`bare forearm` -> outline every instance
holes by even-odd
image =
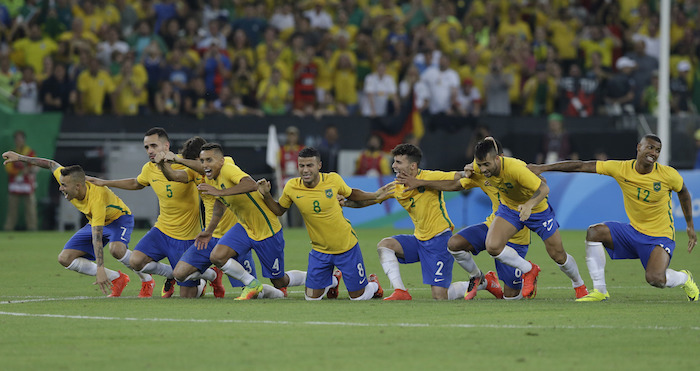
[[[114,188],[118,188],[128,190],[139,190],[145,187],[139,183],[135,178],[128,178],[130,179],[110,180],[103,180],[101,185],[108,187]]]
[[[49,159],[19,155],[19,160],[23,162],[43,168],[51,170],[53,172],[58,168],[62,166],[55,161]]]
[[[103,238],[103,226],[92,226],[92,241],[94,252],[95,258],[95,262],[97,266],[104,266],[104,252],[102,240]]]
[[[435,181],[417,180],[418,187],[422,186],[428,188],[440,191],[459,191],[463,189],[459,181],[460,180],[441,180]]]
[[[547,182],[542,181],[539,187],[533,194],[533,195],[526,203],[533,207],[537,205],[543,200],[545,199],[549,192],[549,189],[546,183]]]
[[[568,161],[563,161],[550,164],[542,165],[535,165],[533,166],[540,170],[539,172],[553,171],[566,172],[579,172],[596,173],[596,166],[597,160],[590,161],[570,160]]]
[[[278,203],[280,202],[275,201],[271,194],[267,193],[268,194],[263,194],[263,198],[265,203],[267,206],[275,215],[280,216],[284,214],[288,209],[283,207]]]
[[[252,192],[257,190],[257,183],[251,178],[243,178],[238,184],[230,188],[220,190],[219,195],[223,196],[227,196],[247,193]]]
[[[215,230],[219,223],[221,218],[225,211],[226,206],[219,200],[217,199],[214,204],[212,215],[210,222],[204,232],[211,233]]]
[[[376,201],[372,200],[355,201],[351,200],[345,200],[344,205],[345,207],[356,208],[361,208],[373,205],[377,203]]]
[[[180,157],[176,157],[175,162],[183,165],[199,173],[200,174],[204,174],[204,170],[202,165],[200,161],[198,160],[189,159],[185,159]]]
[[[692,202],[692,196],[684,184],[680,192],[678,192],[678,196],[683,214],[685,219],[686,223],[689,227],[693,227]]]
[[[171,181],[175,181],[183,183],[187,183],[189,180],[187,173],[183,170],[174,170],[169,163],[163,163],[158,165],[166,178]]]

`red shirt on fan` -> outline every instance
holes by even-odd
[[[9,176],[8,183],[8,189],[11,194],[25,195],[32,194],[36,187],[36,181],[34,173],[30,170],[33,166],[20,161],[12,162],[5,165],[6,170]],[[35,157],[36,155],[34,151],[29,146],[25,145],[21,148],[15,149],[15,152],[26,156]]]
[[[307,64],[303,64],[296,62],[294,66],[294,75],[295,73],[293,105],[295,109],[302,109],[306,106],[315,103],[316,97],[315,85],[318,74],[318,66],[313,61]]]
[[[296,144],[294,145],[285,144],[280,150],[280,167],[282,175],[283,184],[286,184],[286,181],[294,177],[298,177],[298,155],[301,150],[305,146]]]

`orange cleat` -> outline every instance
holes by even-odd
[[[141,283],[141,289],[138,295],[139,298],[151,298],[152,296],[155,284],[155,280],[151,279],[150,281],[146,281]]]
[[[172,279],[166,279],[163,286],[162,293],[163,294],[161,294],[163,298],[169,298],[173,295],[176,284],[176,280],[174,278]]]
[[[465,294],[464,299],[465,300],[472,300],[477,294],[478,288],[484,279],[485,280],[483,273],[482,273],[478,276],[472,277],[470,278],[468,288]]]
[[[368,281],[377,283],[378,288],[376,292],[374,293],[373,298],[382,298],[384,292],[380,284],[376,275],[377,274],[370,274],[368,277]]]
[[[337,278],[338,283],[336,287],[331,287],[328,291],[326,297],[329,299],[334,299],[338,298],[339,293],[338,289],[342,278],[342,272],[339,270],[334,270],[336,271],[332,274]]]
[[[408,291],[406,290],[399,289],[395,289],[393,293],[389,296],[383,299],[384,300],[412,300],[412,298]]]
[[[282,287],[277,290],[279,290],[283,292],[285,298],[289,297],[288,296],[287,287]]]
[[[216,272],[216,276],[215,280],[210,282],[210,286],[212,287],[214,295],[217,298],[223,298],[225,295],[225,288],[222,283],[223,272],[217,267],[215,265],[212,269]]]
[[[537,287],[537,279],[538,275],[541,270],[539,266],[531,262],[532,266],[532,269],[522,275],[522,297],[530,299],[536,297]]]
[[[488,291],[498,299],[503,299],[504,295],[503,296],[503,291],[497,276],[495,272],[489,271],[485,276],[486,286],[486,290]]]
[[[588,295],[589,293],[584,283],[583,285],[574,288],[576,296],[576,299],[584,298],[583,297]]]
[[[112,289],[111,294],[107,297],[121,297],[122,292],[129,282],[130,280],[129,276],[119,271],[119,277],[111,281],[112,285]]]

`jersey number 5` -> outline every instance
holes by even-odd
[[[173,192],[171,188],[170,189],[171,185],[169,184],[167,184],[166,187],[167,196],[168,198],[172,198],[173,194]]]

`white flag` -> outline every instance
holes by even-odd
[[[266,156],[266,161],[267,165],[274,169],[277,169],[279,160],[278,162],[280,148],[277,136],[277,131],[275,125],[269,125]]]

